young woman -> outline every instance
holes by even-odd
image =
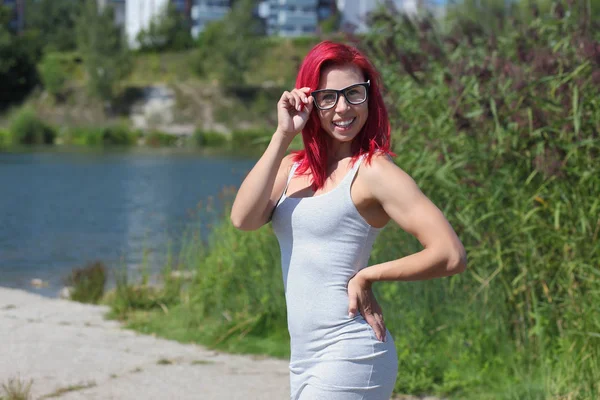
[[[409,175],[394,164],[390,157],[390,125],[380,91],[380,77],[370,62],[355,48],[333,42],[321,42],[308,53],[299,71],[295,89],[282,95],[277,105],[278,126],[266,150],[241,185],[231,211],[232,224],[241,230],[254,230],[271,221],[280,245],[291,347],[290,374],[291,398],[295,400],[389,400],[397,375],[397,357],[393,339],[385,327],[381,309],[372,293],[372,283],[379,281],[410,281],[449,276],[464,271],[466,263],[465,251],[459,239],[439,209],[422,193]],[[374,239],[390,219],[419,240],[425,248],[418,253],[377,265],[367,266]],[[305,149],[286,156],[286,152],[293,138],[301,131]]]

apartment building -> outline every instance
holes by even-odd
[[[317,33],[319,22],[329,17],[335,10],[336,5],[334,0],[266,0],[261,5],[261,15],[266,21],[266,30],[268,35],[293,36],[299,36]]]
[[[230,10],[231,6],[231,0],[192,0],[190,19],[191,23],[191,35],[195,38],[201,33],[209,22],[222,19]]]
[[[11,18],[9,22],[9,27],[12,31],[19,32],[23,31],[25,24],[25,0],[0,0],[0,6],[4,6],[8,8],[11,14]]]

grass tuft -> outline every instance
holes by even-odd
[[[32,398],[31,389],[33,384],[33,380],[25,381],[18,377],[10,379],[7,382],[2,384],[1,388],[3,392],[0,397],[1,400],[31,400]]]

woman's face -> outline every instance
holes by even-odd
[[[344,142],[352,141],[361,130],[367,120],[368,114],[368,100],[360,104],[356,105],[348,103],[346,98],[340,94],[336,103],[331,109],[325,110],[315,109],[318,113],[322,127],[333,138],[339,141]],[[329,68],[323,70],[318,89],[335,89],[340,90],[358,83],[364,83],[365,79],[361,70],[353,64],[343,66],[336,66]]]

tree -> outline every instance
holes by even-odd
[[[255,6],[253,0],[239,0],[234,5],[232,9],[223,20],[210,23],[201,34],[198,41],[199,46],[197,68],[199,74],[205,76],[214,71],[216,76],[223,85],[230,86],[242,85],[246,82],[245,74],[250,68],[254,59],[259,58],[263,50],[262,38],[264,37],[264,29],[258,18],[254,16]]]
[[[36,62],[36,55],[28,44],[28,35],[17,36],[10,32],[7,28],[10,17],[8,11],[5,7],[0,6],[0,111],[11,104],[22,100],[38,82],[38,77],[35,64]]]
[[[82,57],[88,76],[88,86],[91,93],[109,104],[114,100],[117,85],[131,70],[131,57],[123,31],[115,24],[114,11],[110,5],[99,10],[95,0],[86,0],[82,13],[77,22],[76,30],[77,34],[77,45]]]
[[[38,31],[44,39],[44,46],[47,50],[62,51],[67,51],[74,50],[77,44],[75,32],[76,22],[78,17],[81,12],[82,2],[78,0],[28,0],[26,4],[26,29]]]
[[[152,20],[148,28],[141,31],[138,35],[137,40],[142,51],[156,51],[173,50],[178,51],[188,49],[192,47],[194,43],[191,33],[189,22],[182,13],[177,10],[174,4],[168,3],[163,13],[158,17]]]

